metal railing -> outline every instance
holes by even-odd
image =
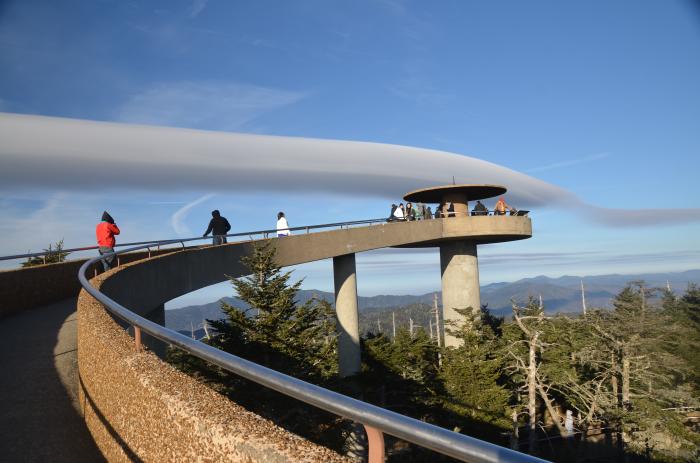
[[[528,210],[522,210],[512,209],[501,212],[495,210],[489,210],[487,209],[482,211],[477,211],[473,210],[464,212],[452,211],[445,212],[437,211],[434,214],[434,218],[445,218],[461,216],[465,216],[469,217],[476,216],[495,216],[499,217],[512,216],[527,216],[530,211]]]
[[[97,250],[100,246],[86,246],[73,248],[57,250],[45,250],[41,252],[20,254],[4,256],[0,256],[0,261],[46,256],[53,254],[78,252],[82,251]],[[311,230],[323,228],[330,228],[337,227],[346,228],[350,226],[386,222],[386,219],[366,219],[364,220],[352,221],[296,227],[290,227],[289,231],[304,231],[307,233]],[[199,237],[164,240],[157,240],[123,243],[117,243],[114,248],[121,247],[143,245],[151,245],[149,247],[181,243],[207,239],[207,237]],[[271,234],[277,234],[277,229],[275,229],[237,233],[225,235],[227,237],[243,237],[247,236],[251,237],[260,235],[266,238]],[[141,249],[145,249],[148,247],[142,247]]]
[[[394,217],[389,218],[373,219],[323,224],[295,227],[290,227],[289,231],[304,231],[308,233],[312,230],[337,227],[344,228],[348,228],[355,225],[363,225],[388,222],[398,222],[407,221],[407,219],[398,219]],[[95,250],[99,249],[99,246],[85,246],[73,248],[57,250],[45,250],[41,252],[0,256],[0,261],[37,257],[44,257],[44,263],[46,263],[46,256],[53,254],[59,254],[86,251]],[[184,243],[199,240],[206,239],[206,237],[195,237],[191,238],[164,240],[141,241],[139,242],[117,243],[114,248],[119,248],[128,246],[149,245],[138,249],[146,249],[155,246],[162,246],[181,243],[184,248]],[[278,229],[270,229],[247,232],[237,233],[225,235],[227,237],[242,237],[249,236],[252,240],[254,236],[260,235],[264,238],[268,238],[270,234],[276,234]],[[450,212],[448,217],[440,217],[436,215],[433,219],[442,218],[448,218],[463,215],[462,213]],[[499,216],[494,211],[486,211],[485,215]],[[480,214],[472,212],[463,214],[469,216],[479,216]],[[525,216],[529,211],[516,211],[523,212]],[[503,215],[518,215],[513,213]],[[417,220],[431,220],[422,218]]]
[[[369,446],[369,463],[379,463],[384,461],[385,455],[383,434],[385,433],[459,460],[478,463],[512,462],[543,462],[544,460],[448,430],[338,393],[284,374],[220,350],[141,317],[107,296],[91,285],[86,275],[88,268],[105,256],[98,256],[90,259],[81,266],[78,276],[82,286],[87,292],[104,305],[107,310],[133,327],[136,349],[141,350],[141,331],[188,353],[259,384],[306,403],[363,425],[367,433]],[[291,228],[290,230],[308,232],[313,229],[336,227],[346,228],[355,225],[385,222],[386,218]],[[232,234],[228,237],[267,235],[277,230],[263,230],[253,232]],[[181,240],[170,240],[148,243],[151,247],[155,244],[164,245],[183,242],[206,239],[200,237]],[[142,245],[123,250],[118,253],[141,250],[150,247]]]

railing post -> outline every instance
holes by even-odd
[[[385,444],[383,434],[380,430],[367,425],[364,425],[368,439],[368,463],[384,463],[385,459]]]
[[[142,348],[141,332],[141,328],[137,326],[134,325],[134,335],[136,350],[137,352],[141,352]]]

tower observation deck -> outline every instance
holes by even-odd
[[[491,198],[504,194],[508,189],[498,185],[470,185],[460,184],[439,186],[417,190],[408,193],[403,197],[406,201],[441,205],[446,209],[442,219],[445,230],[453,229],[455,233],[446,233],[438,242],[424,243],[417,243],[421,246],[439,246],[440,252],[442,299],[444,324],[453,326],[464,323],[464,317],[455,310],[471,308],[473,317],[479,317],[481,307],[477,245],[526,239],[532,236],[531,220],[523,215],[492,215],[487,211],[477,215],[470,215],[468,202]],[[457,346],[460,341],[445,330],[445,346]],[[448,213],[447,204],[451,204]]]

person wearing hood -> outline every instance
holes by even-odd
[[[120,230],[116,225],[114,220],[108,212],[104,210],[101,221],[96,228],[96,236],[99,254],[103,255],[107,254],[102,260],[104,271],[111,269],[115,258],[114,249],[116,243],[115,236],[120,234]]]
[[[211,212],[212,218],[207,229],[203,235],[205,238],[211,231],[212,235],[212,244],[214,245],[227,244],[226,235],[230,230],[231,226],[226,218],[221,216],[219,210],[215,210]]]
[[[471,215],[474,216],[479,216],[488,215],[488,210],[486,206],[481,203],[481,201],[477,200],[473,210],[472,211]]]
[[[391,208],[391,209],[388,219],[387,217],[387,222],[392,222],[392,221],[396,220],[395,213],[395,212],[398,207],[397,205],[392,203]]]

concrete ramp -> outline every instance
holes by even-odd
[[[60,302],[22,312],[0,320],[0,395],[2,402],[0,409],[0,462],[99,462],[104,460],[92,439],[79,412],[77,400],[77,381],[76,298],[71,298]]]

